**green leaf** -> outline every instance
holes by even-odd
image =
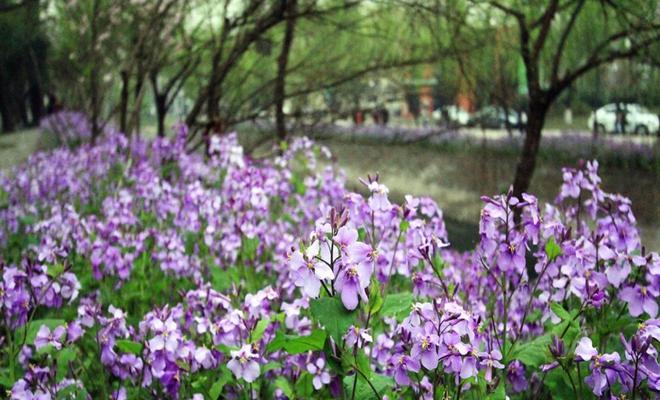
[[[214,265],[210,267],[211,273],[211,280],[213,289],[220,292],[223,292],[231,287],[232,283],[237,283],[240,281],[238,269],[235,267],[230,267],[226,269]]]
[[[589,392],[588,385],[580,385],[578,387],[582,386],[584,390],[581,395],[576,396],[576,393],[573,392],[572,386],[565,372],[561,369],[558,368],[551,371],[546,375],[546,379],[544,381],[545,386],[549,389],[553,399],[566,400],[580,398],[584,399],[593,398],[593,394]],[[577,386],[578,382],[578,377],[573,368],[571,368],[571,374],[573,378],[573,381]],[[581,375],[584,376],[589,374],[589,372],[585,370],[585,375]],[[581,363],[576,363],[579,368]]]
[[[397,318],[397,320],[401,320],[406,317],[410,313],[414,298],[412,293],[408,292],[401,292],[403,293],[390,294],[386,296],[383,302],[383,305],[380,311],[381,316],[393,316]]]
[[[115,346],[121,351],[125,353],[130,353],[136,355],[140,355],[143,348],[143,344],[142,343],[126,340],[121,339],[116,341]]]
[[[540,320],[543,315],[543,314],[540,309],[536,309],[530,313],[526,319],[527,322],[536,322]]]
[[[199,238],[199,234],[195,232],[192,232],[188,231],[184,233],[185,253],[185,254],[191,256],[194,252],[195,248],[195,244],[198,242]]]
[[[309,398],[312,394],[314,390],[313,383],[313,377],[309,372],[304,372],[298,379],[295,384],[295,391],[297,395],[301,398],[305,399]]]
[[[4,369],[0,370],[0,386],[2,386],[8,389],[12,388],[15,382],[13,381],[11,377],[8,369]]]
[[[271,361],[264,365],[261,369],[261,373],[264,374],[269,371],[271,370],[278,369],[282,367],[282,364],[279,362]]]
[[[373,390],[363,377],[358,374],[355,395],[355,399],[365,400],[368,399],[380,400],[387,389],[394,386],[394,382],[392,378],[378,374],[373,374],[369,380],[378,393],[377,397]],[[355,375],[348,375],[343,378],[343,383],[345,391],[351,396]]]
[[[311,314],[317,322],[324,326],[329,335],[334,339],[336,343],[342,343],[342,337],[347,331],[349,327],[355,324],[356,317],[357,313],[346,310],[340,299],[333,297],[324,297],[312,301],[310,305]]]
[[[405,220],[402,220],[399,227],[400,231],[406,233],[409,228],[409,221]]]
[[[323,350],[325,341],[327,336],[326,332],[322,330],[317,329],[307,336],[296,336],[286,335],[278,331],[274,340],[269,343],[266,349],[267,353],[270,353],[282,349],[291,355],[303,353],[311,350],[316,351]]]
[[[493,392],[489,393],[487,397],[485,398],[488,400],[505,400],[506,398],[505,388],[504,381],[502,380],[501,379],[498,385]]]
[[[293,185],[295,193],[296,193],[300,195],[304,195],[306,192],[306,187],[303,180],[298,176],[298,175],[294,174],[291,179],[291,184]]]
[[[233,379],[232,372],[225,366],[220,367],[221,373],[220,377],[215,381],[209,390],[209,395],[212,400],[217,400],[222,392],[225,385]]]
[[[551,303],[550,307],[553,313],[563,321],[570,320],[571,316],[569,312],[564,309],[559,303]]]
[[[73,348],[66,347],[60,350],[57,355],[57,366],[56,381],[59,382],[65,377],[69,368],[69,362],[74,360],[77,358],[77,354]]]
[[[244,236],[242,239],[241,255],[244,260],[255,260],[257,251],[261,240],[257,237],[249,238]]]
[[[379,282],[375,279],[372,280],[369,291],[369,298],[368,309],[371,313],[373,315],[377,314],[382,307],[383,303],[383,299],[381,295],[381,290]]]
[[[362,371],[369,379],[371,376],[371,366],[369,357],[362,351],[359,351],[356,356],[357,362],[357,366],[361,372]]]
[[[58,391],[56,395],[56,400],[86,399],[89,398],[89,394],[85,389],[80,387],[75,384],[72,384]]]
[[[555,259],[561,255],[561,249],[559,245],[555,242],[555,240],[553,236],[551,236],[549,240],[546,242],[545,247],[545,252],[550,262],[555,260]]]
[[[253,331],[251,336],[252,340],[252,342],[256,342],[260,340],[263,336],[265,332],[265,331],[270,323],[271,322],[269,318],[264,318],[259,321]]]
[[[511,359],[516,359],[518,360],[527,366],[536,368],[542,364],[547,363],[551,361],[551,355],[549,354],[548,347],[551,343],[551,335],[546,334],[535,338],[527,342],[517,345],[512,352]]]
[[[47,275],[54,278],[59,276],[64,272],[65,268],[63,264],[59,263],[51,265],[49,265],[47,269]]]
[[[283,391],[284,394],[290,399],[294,399],[295,397],[293,389],[290,384],[288,380],[282,376],[279,376],[275,381],[275,386]]]

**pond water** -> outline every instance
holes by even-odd
[[[451,241],[460,249],[470,249],[477,239],[479,213],[482,206],[480,196],[486,194],[491,195],[505,191],[511,183],[517,160],[516,156],[498,154],[486,151],[470,152],[463,150],[445,150],[420,144],[373,144],[326,141],[321,142],[328,147],[336,158],[338,166],[345,170],[350,188],[361,190],[357,177],[366,177],[367,173],[380,173],[381,181],[389,187],[393,198],[403,199],[403,194],[428,195],[438,202],[445,215]],[[620,193],[630,198],[642,233],[643,242],[649,250],[660,251],[660,180],[656,173],[602,166],[599,171],[606,191]],[[548,160],[539,159],[530,192],[536,195],[544,202],[553,201],[559,190],[561,182],[561,165]]]

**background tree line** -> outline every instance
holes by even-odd
[[[89,116],[95,137],[109,121],[128,135],[139,133],[147,110],[153,109],[158,135],[166,134],[167,118],[183,118],[196,133],[190,147],[201,145],[209,134],[226,131],[238,123],[267,116],[276,119],[274,137],[286,138],[288,120],[305,117],[306,110],[316,108],[327,114],[344,114],[362,103],[373,79],[385,78],[406,90],[406,81],[427,76],[429,69],[436,80],[435,97],[445,104],[453,103],[459,94],[467,93],[478,106],[490,104],[527,111],[529,120],[523,153],[515,180],[517,194],[528,188],[545,119],[550,109],[555,105],[596,106],[610,100],[643,100],[658,105],[660,10],[656,0],[265,0],[0,0],[0,110],[3,132],[37,124],[46,111],[61,108],[82,110]],[[617,85],[609,84],[615,65]],[[292,103],[294,111],[285,112],[285,101]],[[175,116],[173,110],[178,101],[182,105]]]

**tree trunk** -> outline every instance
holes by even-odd
[[[24,59],[25,70],[27,74],[28,92],[28,96],[32,118],[31,125],[37,126],[44,114],[44,99],[42,87],[42,69],[46,62],[45,58],[46,54],[38,39],[33,39],[25,50]],[[39,16],[40,12],[39,1],[31,1],[27,3],[27,13],[26,22],[36,30],[39,30],[40,20]]]
[[[119,113],[119,117],[120,131],[125,134],[127,129],[128,110],[129,90],[129,76],[128,71],[122,70],[120,74],[122,83],[120,98]]]
[[[221,50],[217,49],[213,57],[211,73],[209,79],[209,84],[207,88],[208,97],[207,98],[207,123],[211,125],[215,123],[219,118],[220,111],[219,106],[220,108],[219,102],[221,94],[219,92],[221,83],[221,79],[219,77],[219,64],[221,57]],[[199,111],[196,104],[193,108],[195,112]],[[192,110],[189,119],[193,113]]]
[[[165,137],[165,119],[167,111],[166,104],[166,95],[154,95],[154,100],[156,109],[158,126],[157,124],[157,133],[159,137]]]
[[[141,70],[141,68],[138,68],[138,73],[137,73],[133,104],[133,109],[131,115],[131,119],[129,125],[129,129],[130,133],[135,132],[139,137],[141,129],[141,118],[142,104],[144,96],[144,92],[145,78],[144,74]]]
[[[11,132],[15,129],[15,125],[9,105],[7,93],[9,92],[7,82],[0,73],[0,116],[2,123],[2,132]]]
[[[21,123],[22,127],[26,127],[30,125],[30,120],[28,115],[27,102],[26,93],[21,93],[20,101],[16,102],[16,106],[18,107],[18,112],[20,116],[21,120]],[[22,85],[21,87],[21,91],[23,89]]]
[[[92,66],[90,72],[90,88],[91,110],[92,139],[92,143],[96,143],[96,139],[100,133],[99,117],[100,119],[100,100],[99,93],[100,87],[99,76],[100,74],[98,56],[96,49],[98,37],[97,17],[99,5],[99,0],[94,0],[93,3],[92,16],[90,26],[91,35],[90,52]]]
[[[100,133],[99,117],[100,119],[99,100],[99,89],[97,68],[93,66],[90,78],[91,115],[92,131],[92,140],[94,143],[96,139]]]
[[[44,106],[43,95],[40,85],[36,84],[32,84],[29,90],[29,95],[30,107],[32,118],[32,125],[37,127],[44,113]]]
[[[528,122],[521,157],[517,165],[513,187],[513,194],[520,198],[522,193],[526,192],[529,188],[536,164],[536,160],[539,148],[543,127],[548,107],[537,102],[532,102],[529,107]]]
[[[291,47],[293,42],[295,25],[296,19],[290,16],[295,14],[296,4],[296,0],[290,0],[288,12],[290,17],[286,22],[285,31],[280,54],[278,58],[278,68],[274,91],[275,114],[277,135],[280,140],[284,140],[287,134],[286,129],[286,123],[284,111],[285,90],[286,78],[286,71]]]

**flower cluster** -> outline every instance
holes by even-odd
[[[660,290],[660,255],[643,249],[629,199],[603,191],[595,160],[564,171],[564,180],[555,203],[542,205],[533,195],[508,192],[483,199],[478,242],[472,252],[452,250],[440,208],[430,198],[407,196],[397,205],[378,176],[367,176],[359,194],[346,189],[342,175],[329,165],[330,153],[306,139],[292,140],[274,158],[257,160],[244,154],[235,134],[212,138],[209,155],[186,154],[187,128],[178,124],[174,139],[130,139],[108,131],[97,143],[36,154],[9,173],[0,176],[0,344],[0,381],[12,398],[295,398],[440,398],[465,396],[500,398],[651,397],[660,393],[658,294]]]

